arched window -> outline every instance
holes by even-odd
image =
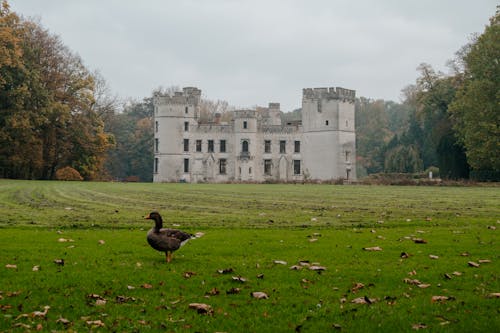
[[[244,153],[248,153],[249,149],[249,145],[247,140],[244,140],[242,143],[242,152]]]

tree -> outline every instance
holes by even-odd
[[[500,114],[499,110],[500,100],[500,66],[499,62],[500,56],[500,13],[498,8],[496,14],[490,19],[490,23],[482,34],[470,46],[462,57],[464,65],[463,81],[450,108],[454,123],[453,127],[457,133],[460,141],[465,147],[468,162],[476,173],[490,174],[491,178],[500,179]]]
[[[68,166],[75,168],[86,180],[100,178],[104,151],[112,145],[112,138],[103,131],[102,121],[94,108],[96,87],[93,75],[85,68],[80,58],[71,52],[58,37],[51,34],[37,22],[20,18],[10,11],[7,1],[2,1],[0,16],[0,118],[0,176],[12,178],[54,179],[56,169]]]

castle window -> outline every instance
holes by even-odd
[[[196,140],[196,152],[202,152],[202,140]]]
[[[159,126],[158,121],[155,121],[155,132],[158,132]]]
[[[187,131],[185,132],[189,131],[189,122],[184,122],[184,131]]]
[[[220,151],[221,153],[225,153],[226,151],[226,140],[220,140]]]
[[[264,174],[267,175],[271,175],[272,161],[270,159],[266,159],[265,161],[264,159]]]
[[[252,174],[252,169],[253,168],[249,167],[249,174]]]
[[[185,110],[185,114],[188,114],[188,108],[186,105]]]
[[[155,158],[154,161],[154,173],[158,173],[158,168],[159,162],[158,158]]]
[[[222,174],[226,174],[226,172],[227,160],[225,159],[220,159],[219,162],[219,173]]]
[[[295,175],[300,175],[301,173],[301,161],[299,160],[293,160],[293,164],[294,172]]]
[[[347,119],[346,121],[346,127],[350,126],[349,125],[349,121]]]
[[[242,153],[248,153],[249,151],[249,144],[247,140],[244,140],[242,143]]]
[[[326,127],[327,126],[329,125],[329,121],[327,119],[325,122]]]
[[[188,152],[189,150],[189,139],[184,139],[183,143],[184,145],[184,152]]]
[[[280,153],[282,154],[286,153],[286,141],[284,140],[280,140]]]
[[[294,144],[294,152],[296,153],[300,153],[300,141],[295,141]]]
[[[271,153],[271,141],[269,140],[265,140],[264,145],[265,146],[264,149],[265,153]]]
[[[243,128],[246,129],[248,128],[248,124],[247,121],[243,121]]]
[[[214,152],[214,140],[208,140],[208,152]]]
[[[347,163],[350,159],[350,151],[345,151],[345,160]]]
[[[157,138],[155,138],[155,152],[158,152],[159,150],[159,139]]]
[[[184,173],[188,173],[189,171],[189,159],[185,158],[187,159],[184,159]]]

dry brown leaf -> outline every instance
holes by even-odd
[[[266,293],[262,292],[252,292],[251,295],[253,298],[260,299],[268,299],[268,295]]]
[[[106,325],[100,320],[88,320],[87,322],[86,320],[86,324],[93,327],[103,327]]]
[[[13,264],[7,264],[6,263],[5,268],[10,269],[17,269],[17,265]]]
[[[491,263],[491,260],[487,259],[481,259],[477,261],[481,264],[486,263]]]
[[[400,254],[400,258],[405,259],[409,258],[410,256],[411,255],[405,252],[403,252]]]
[[[220,291],[215,287],[213,288],[208,292],[207,291],[206,295],[211,296],[215,296],[220,294]]]
[[[408,284],[416,285],[420,285],[423,283],[421,282],[417,279],[412,279],[406,278],[402,280],[404,281],[403,282],[407,283]]]
[[[356,283],[355,283],[351,289],[351,292],[354,294],[361,289],[362,289],[366,286],[362,283],[358,283],[360,282]]]
[[[40,270],[40,266],[39,265],[35,265],[34,267],[33,265],[32,271],[39,271]]]
[[[472,267],[478,268],[480,265],[478,263],[471,261],[469,261],[468,264],[471,268]]]
[[[240,288],[234,288],[234,287],[226,291],[226,294],[238,294],[242,291],[241,290]]]
[[[247,282],[247,279],[243,277],[239,276],[233,276],[232,279],[234,281],[240,282],[242,283]]]
[[[431,302],[435,303],[433,302],[442,302],[450,299],[449,297],[445,296],[432,296],[431,301]]]
[[[56,323],[61,323],[66,326],[70,325],[71,323],[68,319],[61,317],[59,317],[56,321]]]
[[[319,240],[316,238],[312,238],[308,240],[310,241],[308,242],[315,242]]]
[[[422,329],[426,329],[427,327],[427,325],[422,323],[417,323],[419,324],[414,324],[412,325],[412,329],[417,330]]]
[[[492,293],[488,294],[488,297],[491,298],[500,298],[500,293]]]
[[[461,256],[467,256],[471,255],[467,252],[463,252],[462,254],[461,252]]]
[[[98,306],[103,306],[108,302],[104,299],[98,299],[95,301],[95,305]]]
[[[145,284],[141,285],[142,288],[147,289],[152,289],[153,287],[152,285],[148,283],[143,283]]]
[[[225,274],[232,273],[234,271],[233,268],[227,268],[225,269],[220,269],[216,271],[220,274]]]
[[[133,297],[131,297],[119,295],[117,297],[116,295],[115,301],[118,303],[125,303],[129,301],[133,301],[133,302],[137,300]]]
[[[432,285],[430,284],[418,284],[417,287],[424,289],[429,287]]]
[[[439,259],[439,256],[435,255],[431,255],[433,254],[429,255],[430,260],[431,259],[435,259],[435,260]]]
[[[298,265],[294,265],[289,268],[292,270],[299,270],[303,268],[303,266]]]
[[[192,276],[196,275],[196,273],[191,271],[187,271],[183,273],[183,277],[187,279],[192,277]]]
[[[104,240],[100,240],[99,239],[98,244],[103,245],[105,244],[105,241]]]
[[[309,266],[308,269],[311,270],[319,272],[327,270],[326,269],[326,267],[317,265],[311,265],[313,266]]]
[[[190,303],[189,306],[190,309],[194,309],[195,310],[200,314],[212,314],[213,312],[213,310],[211,306],[207,304],[201,303]]]
[[[282,260],[274,260],[273,263],[283,265],[287,265],[287,262]]]
[[[460,276],[463,274],[460,272],[456,271],[455,270],[452,274],[456,276]]]
[[[496,227],[494,226],[488,226],[488,229],[492,230],[496,230]]]
[[[54,263],[61,266],[64,266],[64,259],[57,259],[53,260]]]
[[[382,251],[382,248],[378,247],[380,246],[376,246],[374,247],[367,247],[363,248],[363,250],[368,251]]]
[[[197,232],[193,235],[195,235],[195,238],[200,238],[204,236],[206,234],[202,232]]]
[[[352,300],[351,303],[358,304],[371,304],[377,302],[377,299],[372,299],[366,296],[362,297],[359,297]]]
[[[427,241],[421,238],[413,238],[414,243],[419,244],[426,244],[427,242]]]

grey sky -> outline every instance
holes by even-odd
[[[152,90],[160,86],[196,86],[203,90],[203,96],[210,99],[222,99],[237,107],[265,106],[269,102],[280,102],[284,112],[301,106],[302,87],[339,86],[356,90],[358,96],[388,99],[399,101],[401,88],[414,82],[417,76],[416,67],[423,62],[430,63],[435,68],[446,72],[446,63],[460,47],[467,43],[472,32],[482,33],[496,9],[497,0],[358,0],[354,1],[322,0],[146,0],[142,1],[120,0],[8,0],[12,10],[27,17],[39,17],[42,23],[51,33],[59,35],[70,49],[81,56],[88,69],[100,71],[113,93],[122,98],[140,99],[151,95]]]

